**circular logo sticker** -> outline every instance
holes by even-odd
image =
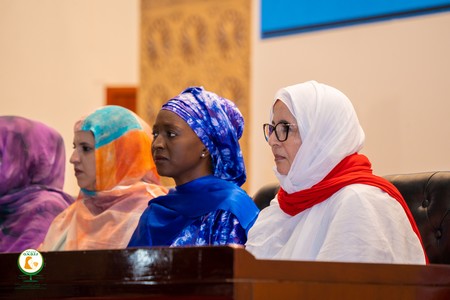
[[[44,264],[43,255],[42,257],[41,253],[36,250],[32,249],[27,249],[20,254],[18,261],[18,266],[22,273],[26,275],[35,275],[39,273],[42,269]]]

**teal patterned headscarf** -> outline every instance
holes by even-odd
[[[214,172],[214,176],[233,182],[240,186],[246,181],[246,172],[242,152],[239,144],[239,140],[243,134],[244,124],[244,120],[242,114],[233,102],[214,93],[207,91],[202,87],[189,87],[180,94],[170,100],[162,106],[162,110],[167,110],[173,112],[183,119],[193,130],[207,148],[211,155]]]

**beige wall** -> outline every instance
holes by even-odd
[[[139,13],[138,0],[0,0],[0,115],[12,114],[20,115],[45,122],[61,132],[65,141],[67,152],[67,162],[72,152],[72,126],[78,118],[104,103],[104,90],[106,85],[124,84],[136,85],[138,78],[138,35]],[[71,164],[67,163],[65,189],[72,194],[78,194],[78,189]]]
[[[272,170],[273,163],[271,153],[262,136],[261,124],[267,121],[272,97],[278,88],[295,83],[313,79],[335,86],[345,92],[354,103],[367,136],[364,151],[372,161],[374,169],[380,175],[395,173],[450,169],[449,111],[450,107],[450,13],[437,14],[263,40],[259,40],[258,23],[259,1],[254,0],[254,25],[255,29],[252,66],[252,121],[247,123],[246,130],[250,130],[251,158],[249,165],[250,195],[262,184],[275,180]],[[43,121],[59,130],[65,139],[68,158],[72,150],[72,124],[82,115],[103,103],[105,85],[138,85],[138,54],[139,0],[0,0],[0,113],[21,115]],[[78,191],[71,167],[67,164],[65,189],[73,194]]]

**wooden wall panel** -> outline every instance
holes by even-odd
[[[136,113],[137,91],[136,87],[127,86],[129,87],[107,87],[105,92],[106,96],[106,105],[115,105],[122,106]]]
[[[248,173],[249,168],[247,156],[249,151],[248,134],[250,123],[249,116],[250,94],[251,16],[251,0],[223,0],[219,1],[205,0],[141,0],[140,67],[140,80],[137,111],[139,115],[152,125],[162,104],[189,86],[198,85],[203,87],[235,102],[244,116],[245,124],[244,134],[240,141]]]

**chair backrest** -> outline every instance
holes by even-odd
[[[426,252],[430,263],[437,264],[450,264],[450,171],[440,171],[436,172],[430,172],[388,175],[384,177],[396,186],[407,203],[419,229]],[[269,205],[270,201],[274,198],[279,188],[279,183],[269,183],[258,190],[253,199],[260,210]]]
[[[419,229],[426,252],[430,263],[443,264],[450,264],[450,171],[441,171],[437,172],[430,172],[390,175],[384,177],[394,184],[401,193],[409,207]]]
[[[269,183],[260,188],[253,196],[253,200],[258,208],[261,210],[266,207],[269,206],[271,200],[274,199],[279,189],[279,184],[277,183]]]

